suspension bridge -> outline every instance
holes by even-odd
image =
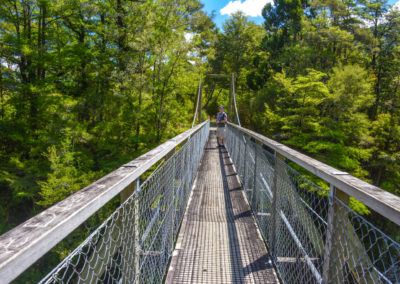
[[[236,112],[236,124],[228,122],[226,148],[218,148],[214,130],[209,121],[201,122],[185,132],[173,138],[44,211],[0,237],[0,283],[10,283],[91,217],[102,212],[112,200],[119,196],[120,205],[102,224],[90,232],[86,238],[42,279],[40,283],[400,283],[400,245],[364,216],[360,215],[351,208],[353,198],[363,202],[369,209],[400,226],[400,198],[381,189],[358,179],[345,172],[338,170],[241,126]],[[327,187],[319,187],[293,168],[302,168],[326,183]],[[232,86],[231,99],[236,110],[234,91]]]

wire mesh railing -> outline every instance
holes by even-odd
[[[115,196],[112,192],[128,191],[134,193],[127,196],[123,203],[69,255],[44,278],[40,283],[159,283],[163,280],[187,203],[192,185],[209,131],[208,121],[176,139],[172,139],[163,146],[108,175],[79,193],[33,218],[9,233],[0,237],[0,274],[9,279],[19,274],[10,272],[13,268],[18,269],[13,263],[27,265],[28,259],[25,255],[44,254],[38,250],[55,245],[46,242],[56,242],[50,236],[69,234],[59,229],[76,227],[95,210],[90,203],[79,216],[71,213],[70,204],[78,204],[76,208],[90,202],[89,197],[103,204]],[[244,190],[279,276],[283,283],[400,283],[400,245],[383,232],[352,209],[349,195],[331,185],[330,190],[324,190],[300,174],[285,162],[276,151],[270,151],[255,141],[261,136],[257,134],[251,136],[240,127],[230,125],[227,129],[227,146],[243,186]],[[144,182],[140,183],[140,174],[161,159],[165,159]],[[399,210],[394,205],[395,216],[383,215],[398,224]],[[383,202],[371,209],[386,210]],[[27,232],[31,233],[30,238],[20,238]],[[93,196],[94,192],[101,193],[102,197]],[[57,220],[59,210],[64,210]]]
[[[324,190],[297,172],[277,156],[276,152],[267,150],[258,144],[255,140],[231,125],[227,130],[227,146],[243,186],[244,190],[279,276],[283,283],[400,283],[400,245],[379,229],[349,207],[349,196],[331,186],[331,190]]]
[[[99,227],[78,247],[44,278],[40,283],[161,283],[167,268],[177,234],[186,206],[194,177],[202,155],[203,149],[209,133],[209,125],[207,124],[193,136],[178,150],[174,153],[141,184],[137,180],[133,194]]]

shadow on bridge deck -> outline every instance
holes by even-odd
[[[278,283],[277,277],[269,258],[266,248],[256,225],[249,206],[245,198],[231,160],[226,149],[216,148],[216,140],[215,131],[212,130],[199,168],[182,225],[167,277],[166,283]]]

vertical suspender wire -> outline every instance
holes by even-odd
[[[195,113],[192,125],[192,129],[194,127],[197,115],[199,105],[201,90],[201,76],[200,79],[198,91],[197,100]]]
[[[235,110],[237,121],[238,125],[241,126],[241,124],[239,118],[237,107],[236,101],[235,90],[234,77],[234,73],[232,73],[232,87],[233,99]]]

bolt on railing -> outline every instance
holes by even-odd
[[[160,283],[164,277],[186,206],[193,182],[209,132],[209,121],[206,121],[166,142],[158,147],[125,165],[89,186],[48,209],[0,237],[0,283],[7,283],[11,281],[118,194],[121,198],[121,205],[70,254],[46,276],[42,279],[41,283]],[[159,162],[163,162],[141,183],[141,175]]]
[[[378,213],[400,226],[400,198],[362,181],[346,173],[339,171],[252,131],[230,123],[227,132],[227,147],[243,186],[246,195],[269,251],[272,260],[283,283],[400,283],[400,244],[395,241],[352,209],[349,204],[351,195],[361,201]],[[331,184],[330,190],[324,190],[297,172],[285,162],[289,159]]]

